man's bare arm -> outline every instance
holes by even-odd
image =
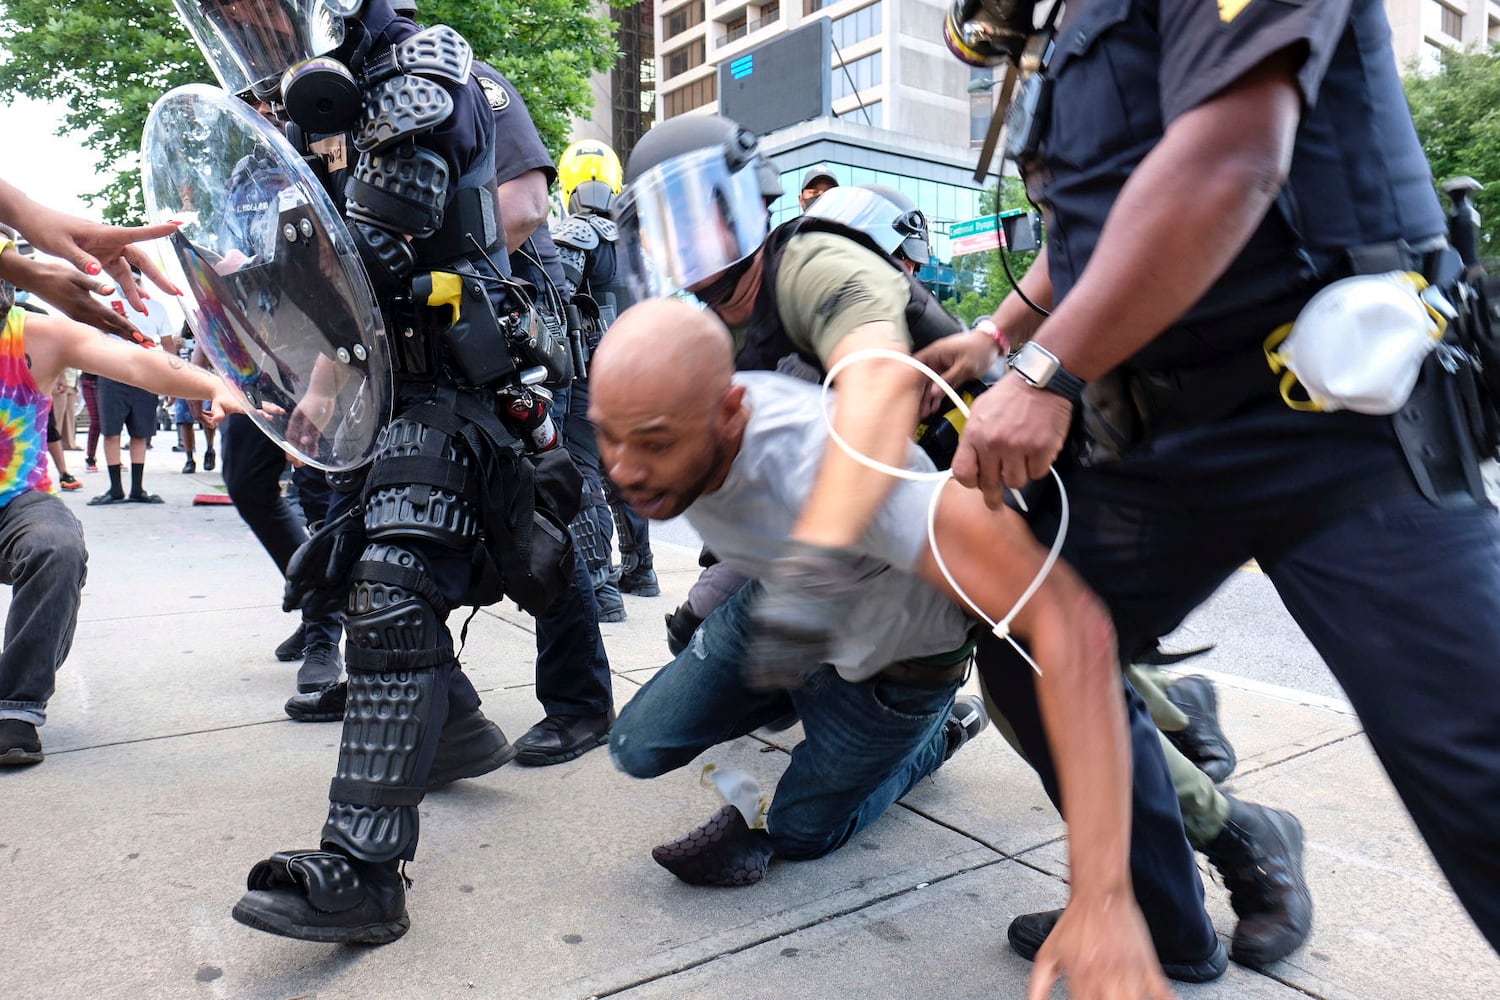
[[[1055,764],[1069,836],[1071,888],[1069,907],[1040,954],[1028,997],[1045,997],[1058,973],[1066,975],[1075,1000],[1121,996],[1170,997],[1151,939],[1134,898],[1128,864],[1131,822],[1132,762],[1114,632],[1105,608],[1069,567],[1059,562],[1012,624],[1012,633],[1026,640],[1042,672],[1036,684],[1041,712]],[[995,621],[1007,614],[1041,568],[1045,554],[1019,515],[1008,509],[989,511],[980,494],[949,482],[939,508],[935,538],[951,573],[973,601]],[[929,550],[918,568],[922,578],[958,601]]]
[[[837,376],[838,401],[832,427],[859,453],[894,466],[903,466],[916,422],[920,391],[919,376],[910,368],[896,361],[871,359],[855,362]],[[849,546],[860,538],[896,482],[890,476],[861,465],[830,440],[826,448],[812,489],[791,536],[807,543],[831,547]],[[830,369],[845,357],[861,349],[880,348],[906,353],[906,346],[893,322],[883,321],[860,325],[844,337],[826,360]]]
[[[504,227],[508,252],[513,252],[523,245],[547,219],[549,210],[547,176],[541,169],[533,169],[499,185],[497,196],[501,218]]]

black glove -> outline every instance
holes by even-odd
[[[832,548],[791,541],[783,555],[775,561],[762,583],[763,590],[751,607],[749,639],[740,675],[747,687],[756,690],[801,688],[807,675],[832,658],[837,634],[857,601],[860,582],[869,575],[871,560],[849,548]]]
[[[305,610],[317,618],[330,617],[342,610],[348,597],[351,570],[367,544],[364,526],[363,507],[357,504],[337,520],[321,525],[293,554],[288,563],[283,601],[283,611]]]

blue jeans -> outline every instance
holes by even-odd
[[[38,726],[44,724],[46,705],[55,689],[55,675],[71,648],[86,572],[87,555],[82,528],[65,503],[51,494],[34,491],[21,494],[0,510],[0,582],[13,587],[0,659],[0,719],[19,719]]]
[[[708,748],[747,734],[795,709],[806,733],[777,785],[766,823],[777,855],[796,861],[816,858],[838,849],[942,764],[947,746],[943,726],[959,681],[928,686],[895,682],[878,676],[859,683],[847,682],[826,665],[814,672],[802,690],[768,693],[749,690],[740,681],[738,669],[746,643],[750,602],[760,593],[759,583],[751,582],[739,590],[701,625],[687,649],[649,681],[623,709],[611,735],[610,750],[618,767],[634,777],[655,777],[688,763]]]

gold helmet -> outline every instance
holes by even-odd
[[[570,213],[590,212],[608,215],[615,196],[620,192],[622,184],[622,169],[620,161],[612,149],[601,141],[582,140],[569,145],[559,159],[557,167],[563,200]]]

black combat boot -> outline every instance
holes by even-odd
[[[1312,903],[1303,872],[1303,830],[1296,817],[1286,812],[1230,798],[1230,815],[1223,830],[1202,852],[1215,865],[1231,895],[1232,906],[1239,919],[1229,952],[1237,963],[1260,969],[1289,955],[1305,942],[1312,924]]]

